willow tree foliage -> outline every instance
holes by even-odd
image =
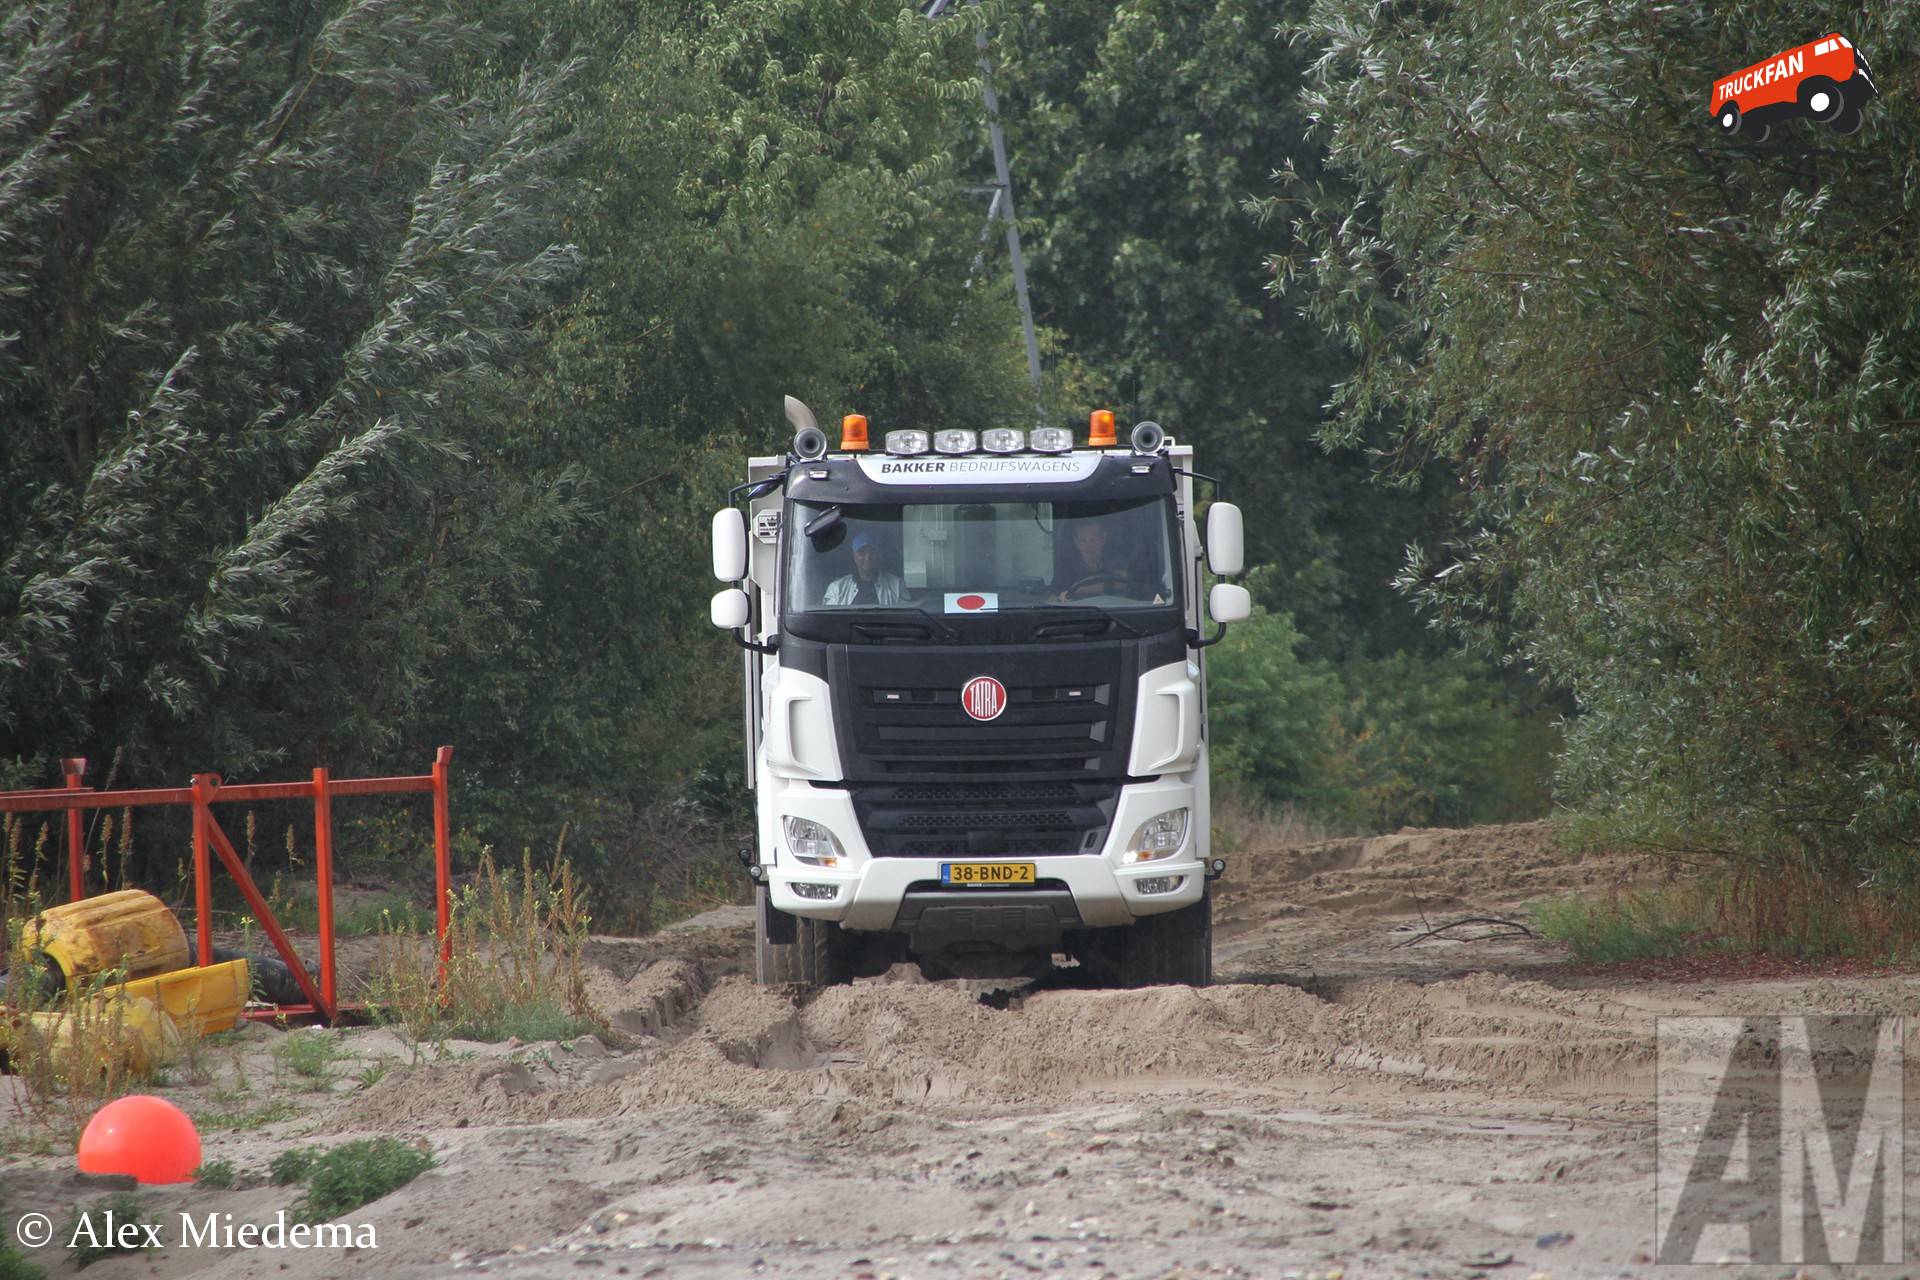
[[[148,0],[109,4],[49,1],[12,5],[0,26],[0,500],[0,755],[125,752],[125,776],[171,781],[194,766],[239,773],[286,754],[349,763],[392,743],[430,685],[435,662],[517,604],[523,544],[562,516],[562,506],[480,466],[485,424],[508,412],[495,369],[517,349],[522,321],[572,269],[547,205],[558,156],[549,125],[552,75],[527,75],[483,96],[453,92],[462,64],[487,52],[453,5]]]
[[[1920,13],[1907,5],[1855,9],[1844,32],[1870,55],[1883,94],[1852,137],[1790,120],[1763,143],[1718,136],[1705,107],[1715,78],[1833,29],[1829,9],[1795,0],[1736,6],[1653,5],[1621,0],[1459,0],[1441,6],[1319,0],[1295,38],[1315,55],[1304,103],[1348,192],[1318,189],[1308,174],[1285,196],[1310,201],[1301,250],[1278,263],[1290,289],[1356,353],[1356,372],[1339,387],[1332,439],[1390,427],[1404,468],[1442,457],[1462,474],[1472,534],[1413,555],[1401,581],[1441,622],[1571,687],[1579,701],[1560,781],[1617,832],[1658,844],[1783,860],[1893,888],[1912,883],[1920,826],[1920,316],[1914,309],[1920,230],[1913,221],[1920,124],[1911,95]]]

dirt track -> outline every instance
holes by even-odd
[[[1486,925],[1421,936],[1464,915],[1517,917],[1524,901],[1617,881],[1633,868],[1568,858],[1535,826],[1412,834],[1238,855],[1218,903],[1217,987],[1104,993],[1059,984],[1017,993],[894,976],[824,993],[807,1004],[751,985],[746,911],[730,908],[647,940],[595,940],[595,997],[631,1043],[613,1050],[591,1037],[564,1046],[484,1047],[348,1088],[281,1126],[211,1138],[207,1153],[248,1167],[313,1136],[390,1133],[430,1142],[439,1167],[356,1216],[379,1229],[378,1256],[317,1252],[186,1253],[104,1262],[88,1276],[264,1276],[379,1275],[939,1277],[984,1276],[1628,1276],[1649,1274],[1653,1232],[1653,1017],[1669,1013],[1902,1010],[1914,1002],[1915,978],[1779,983],[1630,983],[1572,975],[1557,948],[1539,941],[1472,941]],[[283,1189],[177,1192],[166,1207],[270,1216]],[[9,1178],[12,1211],[61,1194],[52,1165]],[[354,1032],[356,1053],[372,1053],[388,1031]]]

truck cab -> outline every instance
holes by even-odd
[[[1227,502],[1212,503],[1203,545],[1195,518],[1191,451],[1145,422],[1119,447],[1111,414],[1094,413],[1084,446],[1063,428],[893,431],[873,448],[864,418],[849,414],[833,452],[804,405],[788,400],[796,441],[788,456],[753,458],[733,503],[714,517],[715,624],[733,631],[744,652],[746,769],[756,802],[757,846],[742,853],[757,890],[757,966],[762,982],[837,983],[911,959],[931,978],[1035,977],[1066,956],[1101,982],[1205,984],[1211,977],[1210,881],[1222,868],[1210,853],[1205,648],[1250,607],[1243,587],[1215,584],[1203,609],[1203,569],[1225,576],[1241,569],[1241,514]]]

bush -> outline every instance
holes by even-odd
[[[307,1191],[294,1205],[293,1215],[301,1221],[317,1223],[330,1220],[379,1199],[405,1185],[435,1164],[429,1154],[395,1138],[384,1137],[346,1143],[322,1154],[308,1153],[303,1176]]]
[[[1213,768],[1229,790],[1239,789],[1268,804],[1299,807],[1320,820],[1348,830],[1519,819],[1544,814],[1556,734],[1544,709],[1529,708],[1477,660],[1457,653],[1431,657],[1407,654],[1335,664],[1301,662],[1296,653],[1303,640],[1286,614],[1256,609],[1249,621],[1231,629],[1209,659]]]

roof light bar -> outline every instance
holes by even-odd
[[[988,429],[981,434],[981,447],[989,453],[1002,454],[1017,452],[1025,446],[1025,432],[1014,428],[1001,427]]]
[[[1029,432],[1028,441],[1029,447],[1036,452],[1049,453],[1067,452],[1073,447],[1072,433],[1063,427],[1038,427]]]
[[[885,449],[890,454],[908,456],[922,454],[928,451],[930,443],[929,432],[917,429],[889,431],[885,437]]]
[[[964,454],[974,451],[977,446],[977,437],[974,430],[951,428],[938,431],[933,438],[935,450],[942,454]]]

